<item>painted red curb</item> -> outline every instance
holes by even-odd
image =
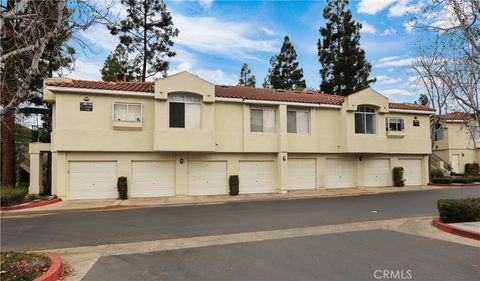
[[[446,232],[464,237],[473,239],[478,240],[480,241],[480,232],[477,232],[469,231],[457,228],[448,224],[442,222],[440,218],[441,217],[437,217],[432,220],[432,225],[441,230]]]
[[[51,265],[48,271],[43,274],[34,280],[35,281],[54,281],[58,280],[62,273],[63,269],[63,264],[61,259],[59,255],[52,253],[47,253],[47,255],[51,262]]]
[[[454,187],[473,187],[480,186],[480,183],[476,183],[462,184],[443,184],[429,183],[426,185],[431,186],[437,186]]]
[[[41,201],[37,202],[33,202],[25,204],[15,205],[16,206],[1,207],[0,210],[16,210],[23,209],[32,208],[49,205],[52,204],[62,201],[62,199],[60,198],[54,198],[56,199]]]

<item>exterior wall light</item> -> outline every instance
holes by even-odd
[[[286,161],[287,157],[285,155],[282,157],[283,161]]]
[[[85,96],[83,100],[85,101],[89,101],[89,97],[87,96]]]
[[[184,163],[184,159],[182,158],[179,160],[180,164],[183,164]]]

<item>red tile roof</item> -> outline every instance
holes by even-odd
[[[45,82],[46,86],[66,87],[77,88],[95,89],[104,90],[120,91],[143,92],[149,92],[154,93],[154,82],[107,82],[99,81],[77,80],[72,80],[68,81],[55,81]]]
[[[473,114],[469,114],[464,112],[452,112],[442,115],[438,115],[439,120],[440,119],[456,121],[466,121],[471,120],[475,118]]]
[[[416,104],[402,103],[389,103],[389,108],[391,109],[406,110],[425,111],[430,111],[435,112],[435,109],[425,106]]]
[[[231,86],[215,85],[215,96],[217,97],[269,101],[305,103],[337,105],[341,105],[346,97],[331,94],[303,91],[270,89],[236,86]],[[154,93],[155,82],[109,82],[81,80],[68,80],[66,81],[47,81],[45,86],[66,87],[105,90],[119,91],[142,92]],[[430,111],[435,111],[435,110],[425,106],[413,104],[395,103],[389,103],[389,108],[401,110]]]
[[[312,103],[319,104],[341,105],[344,101],[344,97],[330,94],[310,92],[287,90],[282,90],[258,88],[237,86],[215,86],[215,97],[234,98],[239,98],[253,100],[273,101],[284,102]]]

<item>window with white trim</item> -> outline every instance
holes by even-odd
[[[442,125],[440,124],[436,124],[434,134],[434,141],[440,141],[444,139],[444,129]]]
[[[404,120],[401,118],[386,118],[387,131],[398,132],[403,132],[405,129],[404,124]]]
[[[198,96],[190,95],[181,95],[177,94],[169,96],[169,123],[171,128],[201,128],[201,121],[202,115],[201,111],[202,107],[201,106],[202,98]]]
[[[137,122],[142,122],[143,108],[143,104],[137,103],[130,103],[114,102],[113,107],[113,119],[114,121]]]
[[[303,133],[308,134],[309,132],[309,111],[293,110],[288,110],[287,113],[287,132],[290,133]]]
[[[376,111],[374,108],[366,106],[359,106],[356,112],[355,113],[355,133],[358,134],[376,134]]]
[[[274,109],[252,109],[254,108],[250,109],[251,132],[275,132],[276,130],[276,114]]]

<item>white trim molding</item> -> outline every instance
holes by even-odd
[[[331,108],[335,108],[339,109],[343,106],[339,105],[323,104],[310,103],[288,102],[273,101],[257,100],[246,99],[236,98],[232,98],[216,97],[215,99],[216,101],[231,102],[239,103],[252,104],[274,105],[285,105],[290,106],[307,107],[320,108],[318,107]]]
[[[44,89],[54,92],[76,93],[91,94],[96,94],[119,95],[134,96],[149,97],[154,98],[154,93],[146,92],[121,91],[115,90],[92,89],[88,88],[82,88],[62,87],[52,86],[48,86]]]
[[[423,111],[411,110],[393,109],[389,109],[389,111],[387,112],[394,113],[405,113],[420,114],[433,115],[436,113],[433,111]]]

